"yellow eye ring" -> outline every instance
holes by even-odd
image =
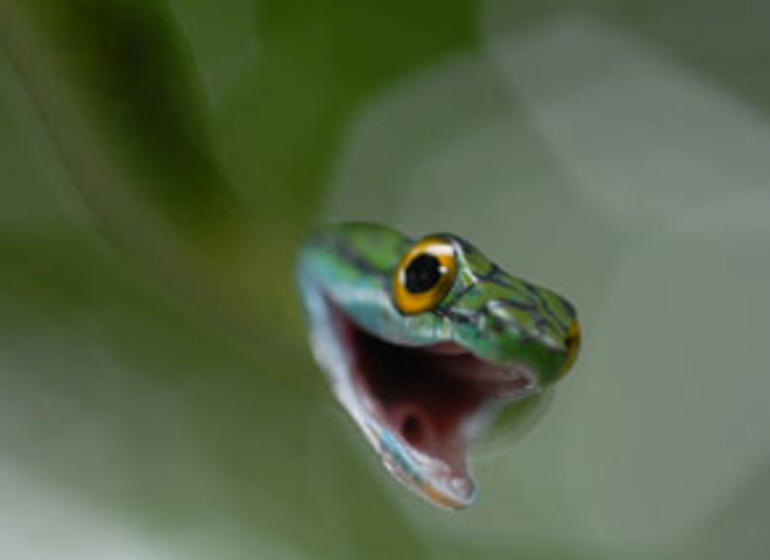
[[[403,256],[396,269],[393,278],[393,290],[394,304],[401,313],[408,315],[415,314],[430,310],[442,301],[453,285],[457,270],[455,251],[451,241],[438,237],[427,237],[413,245],[411,249]]]

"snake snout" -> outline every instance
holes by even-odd
[[[559,379],[568,373],[575,361],[579,352],[581,341],[581,331],[577,319],[574,319],[567,330],[564,343],[565,347],[565,358],[559,373]]]

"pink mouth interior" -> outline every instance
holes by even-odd
[[[510,399],[527,391],[531,386],[531,380],[519,369],[498,366],[485,362],[454,343],[443,343],[431,346],[409,347],[393,344],[364,331],[338,311],[338,319],[342,319],[341,333],[354,357],[354,384],[375,406],[374,414],[392,433],[398,434],[407,445],[449,466],[450,478],[467,477],[467,446],[473,435],[464,427],[477,418],[486,403],[497,400]]]

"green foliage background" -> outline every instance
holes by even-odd
[[[123,552],[130,558],[434,557],[439,558],[766,558],[770,547],[765,528],[770,517],[767,439],[770,311],[767,176],[762,161],[770,100],[767,10],[762,2],[582,2],[267,0],[0,0],[0,498],[8,558],[103,558]],[[473,510],[452,516],[419,502],[389,480],[331,398],[308,354],[291,270],[296,247],[308,227],[328,215],[388,220],[411,231],[456,230],[573,296],[585,318],[586,348],[577,371],[551,408],[547,422],[516,445],[496,444],[479,458],[480,502]],[[579,174],[549,132],[559,113],[526,89],[504,94],[505,64],[496,49],[507,40],[532,40],[549,21],[593,21],[644,44],[701,79],[682,82],[712,93],[691,103],[715,103],[715,90],[746,109],[738,119],[749,124],[724,145],[744,146],[716,174],[710,154],[723,155],[720,124],[706,121],[703,132],[683,117],[687,140],[652,167],[672,169],[673,184],[690,186],[683,196],[661,188],[646,198],[622,184],[634,167],[596,197],[612,217],[566,187]],[[478,122],[496,126],[504,109],[523,136],[511,144],[510,174],[500,177],[484,162],[507,144],[485,140],[473,155],[451,148],[476,137]],[[672,253],[662,225],[715,200],[724,204],[695,236],[704,243]],[[604,82],[595,68],[545,66],[549,103]],[[651,239],[652,271],[629,298],[612,283],[626,256]],[[380,121],[372,108],[447,67],[455,77]],[[477,200],[495,200],[504,183],[510,219],[488,219]],[[425,171],[408,158],[440,150],[461,154]],[[638,81],[641,127],[657,126],[660,107],[645,106],[645,80]],[[609,117],[580,130],[565,121],[590,149],[596,126],[613,128]],[[594,32],[580,24],[561,46],[565,54]],[[609,153],[592,164],[587,183],[620,160]],[[381,143],[364,141],[368,114],[386,133]],[[645,137],[628,160],[644,159],[655,142]],[[625,454],[621,442],[643,442],[639,457]],[[727,187],[716,196],[696,172]],[[433,108],[438,112],[428,126],[409,128]],[[628,217],[646,203],[652,209],[643,221]],[[440,188],[454,180],[465,183],[445,196]],[[612,53],[596,49],[597,68]],[[629,402],[638,402],[639,416],[628,416]],[[712,476],[698,465],[720,463]],[[618,139],[635,133],[619,126]],[[467,61],[483,61],[464,74]]]

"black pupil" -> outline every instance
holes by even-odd
[[[407,267],[405,271],[405,286],[407,290],[412,293],[423,293],[433,288],[442,276],[442,268],[438,259],[432,255],[425,253],[412,260]]]

